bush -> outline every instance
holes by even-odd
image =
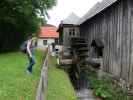
[[[133,97],[132,96],[128,96],[128,95],[127,91],[125,91],[118,86],[119,85],[114,84],[112,79],[110,78],[112,77],[107,76],[103,76],[103,77],[99,79],[96,74],[97,73],[92,72],[94,73],[90,72],[92,73],[89,73],[89,79],[90,87],[94,90],[94,94],[99,97],[103,99],[104,100],[133,100]]]

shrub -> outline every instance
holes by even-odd
[[[111,77],[107,76],[103,76],[103,77],[99,79],[96,74],[96,72],[90,72],[89,75],[89,81],[90,87],[94,90],[94,94],[99,97],[103,99],[104,100],[133,100],[133,97],[132,96],[128,96],[128,95],[127,91],[124,90],[117,85],[113,83],[113,79],[112,81]]]

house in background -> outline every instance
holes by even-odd
[[[57,29],[55,26],[49,25],[45,25],[47,26],[42,26],[40,29],[38,36],[38,43],[37,44],[38,48],[42,48],[41,49],[45,48],[49,45],[53,43],[58,44],[59,33],[57,31],[56,33]]]

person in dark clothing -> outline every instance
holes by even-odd
[[[29,37],[28,41],[27,42],[27,52],[29,63],[29,64],[27,68],[27,73],[32,73],[33,66],[35,65],[34,51],[33,41],[33,37]]]

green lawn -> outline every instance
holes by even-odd
[[[36,64],[33,69],[33,73],[32,75],[28,75],[26,72],[26,70],[28,63],[27,56],[24,54],[17,52],[14,53],[0,54],[0,100],[35,100],[35,97],[37,85],[40,77],[40,74],[42,62],[42,53],[40,52],[36,52]]]
[[[76,100],[76,96],[75,95],[74,90],[70,81],[67,74],[62,70],[57,68],[56,61],[56,59],[54,58],[50,58],[50,62],[53,64],[50,64],[48,74],[48,85],[47,96],[47,100]]]

